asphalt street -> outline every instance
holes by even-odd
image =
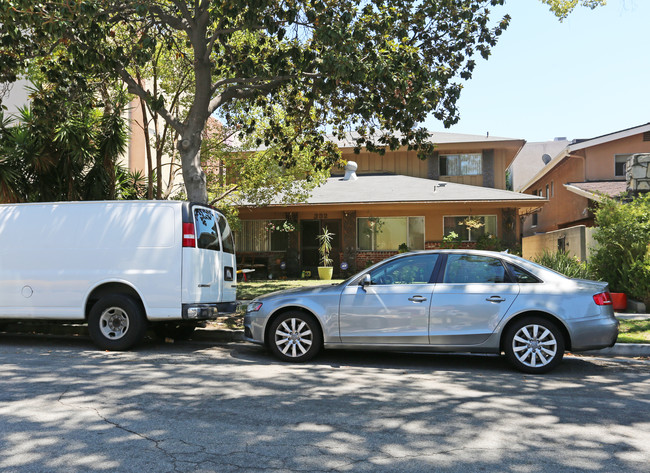
[[[150,340],[134,352],[99,352],[86,337],[0,334],[0,472],[283,472],[431,471],[452,472],[485,471],[513,472],[647,472],[650,459],[650,362],[643,360],[568,356],[556,371],[540,377],[513,372],[501,357],[329,351],[308,364],[294,365],[274,361],[262,348],[244,343],[189,342],[166,344]]]

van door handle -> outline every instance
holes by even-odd
[[[500,303],[505,301],[506,299],[503,298],[495,295],[485,299],[487,300],[485,301],[491,302]]]
[[[409,298],[408,299],[409,301],[419,303],[424,302],[428,299],[422,296],[417,295]]]

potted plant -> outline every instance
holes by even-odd
[[[320,260],[323,265],[318,267],[319,278],[323,280],[331,280],[333,273],[332,260],[330,257],[330,253],[332,249],[332,244],[334,233],[330,232],[327,227],[323,227],[322,233],[317,236],[318,241],[320,246],[319,247]]]

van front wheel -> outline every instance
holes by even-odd
[[[93,305],[89,315],[88,322],[89,334],[96,345],[105,350],[126,350],[134,346],[144,338],[147,325],[143,311],[139,304],[129,296],[116,294],[103,297]]]

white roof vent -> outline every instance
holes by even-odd
[[[345,167],[345,174],[343,178],[344,181],[353,181],[358,179],[358,176],[356,175],[356,171],[358,167],[357,163],[353,161],[348,161]]]

